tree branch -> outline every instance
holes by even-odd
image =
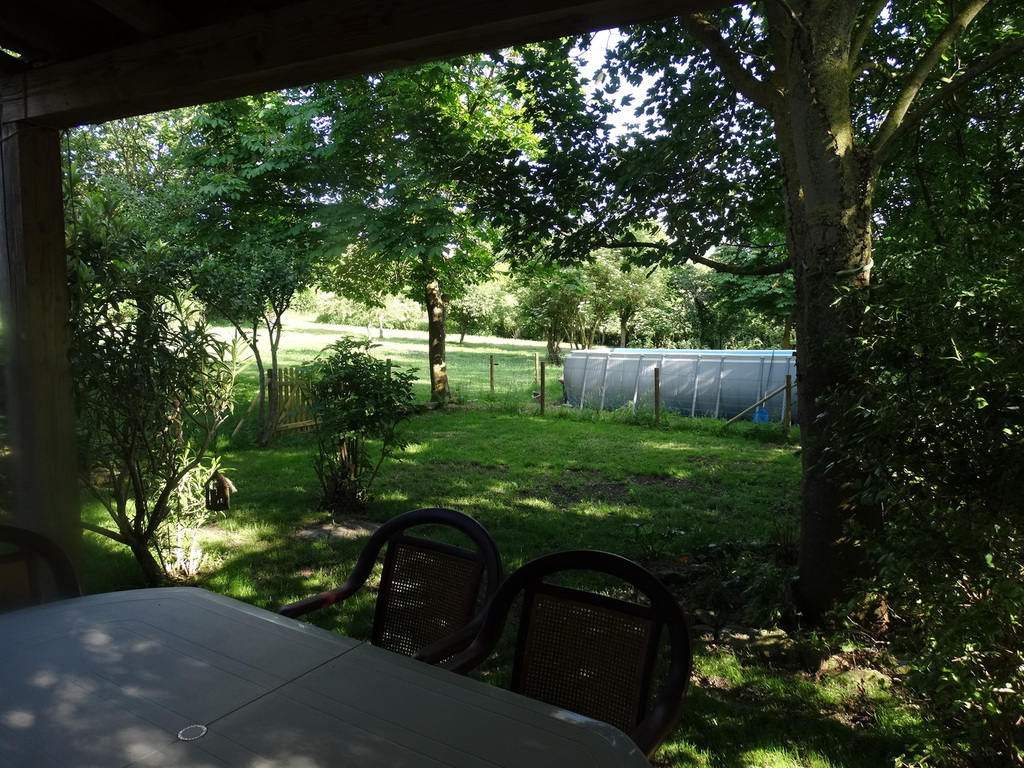
[[[689,14],[678,17],[684,29],[703,45],[726,79],[746,98],[759,108],[771,111],[775,101],[772,90],[763,82],[755,77],[753,73],[742,63],[717,27],[701,14]]]
[[[947,82],[933,94],[916,106],[914,110],[909,112],[883,143],[878,136],[872,146],[876,166],[881,164],[886,156],[908,132],[915,128],[937,104],[951,97],[981,77],[1015,56],[1024,52],[1024,36],[1010,41],[981,61],[970,67],[961,74]]]
[[[130,546],[130,542],[122,535],[114,532],[108,529],[91,523],[84,520],[81,523],[82,529],[105,536],[125,546]]]
[[[860,22],[855,30],[850,42],[849,66],[851,73],[855,71],[859,60],[861,51],[878,17],[890,0],[874,0],[872,5],[861,17]]]
[[[768,265],[760,266],[731,264],[717,261],[698,256],[689,256],[684,260],[706,266],[718,272],[744,276],[764,276],[785,273],[790,267],[789,260]],[[656,242],[636,241],[617,241],[604,243],[601,247],[616,249],[636,248],[656,250],[669,255],[674,254],[674,250],[669,244]]]
[[[895,101],[871,144],[872,151],[879,155],[887,153],[892,145],[894,136],[901,132],[900,128],[912,104],[920,92],[930,74],[941,61],[942,57],[987,3],[990,0],[969,0],[958,15],[951,20],[910,72],[907,83]]]

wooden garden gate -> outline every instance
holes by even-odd
[[[299,376],[301,368],[293,367],[280,367],[269,371],[268,384],[272,392],[276,390],[279,395],[279,415],[274,433],[293,431],[310,431],[317,425],[311,408],[307,382]]]

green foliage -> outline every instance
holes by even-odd
[[[504,167],[533,141],[531,132],[497,75],[497,64],[490,56],[477,55],[318,86],[311,90],[307,101],[321,112],[320,125],[333,150],[325,175],[334,188],[323,221],[342,252],[331,288],[363,302],[387,293],[407,292],[411,299],[422,300],[424,285],[436,279],[451,298],[461,295],[468,286],[489,276],[494,259],[495,228],[482,203]]]
[[[1020,97],[1020,55],[1024,47],[1019,3],[878,2],[874,3],[746,3],[626,29],[600,73],[608,95],[622,83],[649,85],[636,111],[637,129],[623,132],[599,165],[601,201],[586,206],[592,213],[566,239],[565,250],[586,255],[595,242],[622,240],[629,229],[654,221],[663,223],[666,239],[648,244],[646,260],[707,263],[709,251],[727,246],[745,254],[769,256],[774,269],[793,269],[801,371],[800,406],[806,468],[799,592],[806,619],[822,618],[848,584],[861,559],[854,540],[842,531],[849,518],[865,519],[872,511],[848,499],[848,488],[855,480],[834,436],[827,394],[859,389],[861,382],[851,364],[866,291],[842,290],[844,285],[867,284],[873,234],[900,217],[895,206],[887,210],[885,194],[894,194],[911,209],[915,175],[931,181],[928,162],[911,165],[912,174],[882,180],[880,175],[902,145],[912,140],[927,147],[937,138],[927,125],[937,112],[948,111],[960,130],[937,139],[983,157],[1000,157],[991,145],[1022,146],[1003,131]],[[733,334],[715,323],[736,314],[715,312],[692,323],[700,346],[731,344]],[[735,292],[731,307],[748,309],[760,303],[759,297]],[[940,188],[938,193],[975,198],[975,185]],[[959,143],[983,123],[991,139]],[[736,271],[734,263],[718,264],[716,269]],[[753,269],[757,260],[744,258],[744,269]]]
[[[370,306],[346,297],[332,294],[322,297],[316,308],[316,322],[323,323],[376,328],[382,326],[388,329],[426,331],[425,313],[421,303],[401,296],[386,296],[381,299],[380,306]]]
[[[452,301],[449,306],[447,316],[448,323],[453,324],[462,338],[469,334],[512,338],[518,330],[516,321],[517,303],[508,278],[505,274],[498,273],[490,280],[470,287],[463,296]]]
[[[613,162],[601,168],[612,196],[601,224],[611,235],[639,222],[662,221],[673,256],[681,262],[727,244],[752,245],[783,251],[783,192],[775,131],[768,112],[758,107],[726,80],[716,58],[694,36],[687,34],[681,19],[625,29],[621,43],[607,53],[605,91],[614,92],[625,82],[638,85],[647,77],[649,88],[634,109],[635,127],[618,138]],[[758,77],[770,82],[771,55],[765,36],[765,23],[756,13],[736,8],[717,12],[714,23],[731,49],[743,52],[743,61]]]
[[[625,251],[604,249],[577,265],[555,268],[516,279],[520,334],[528,338],[549,339],[549,344],[569,342],[574,348],[591,348],[596,345],[667,348],[743,349],[781,347],[787,319],[792,307],[792,279],[788,276],[742,278],[695,265],[649,268],[632,265]]]
[[[314,316],[318,313],[321,302],[324,297],[322,293],[315,288],[304,288],[296,293],[291,303],[290,307],[291,311],[297,315],[303,316]]]
[[[260,375],[260,440],[264,445],[272,439],[280,408],[273,391],[267,399],[265,368],[275,368],[282,316],[299,292],[315,284],[324,248],[316,217],[324,190],[318,168],[330,151],[316,131],[304,100],[288,92],[274,92],[201,106],[192,113],[173,148],[178,175],[174,188],[177,205],[170,205],[160,218],[164,231],[189,247],[179,258],[197,297],[219,316],[229,321],[253,352]],[[269,359],[265,365],[257,341],[264,334],[269,340]]]
[[[841,400],[847,411],[839,447],[850,454],[861,479],[860,498],[884,511],[885,529],[870,541],[879,576],[867,588],[885,597],[892,623],[892,643],[908,669],[906,680],[941,731],[918,747],[922,762],[948,760],[950,754],[973,765],[1016,765],[1024,756],[1019,718],[1024,714],[1024,494],[1024,415],[1020,403],[1024,384],[1024,287],[1020,257],[1024,243],[1019,226],[1006,226],[1024,215],[1017,189],[1022,168],[1020,121],[963,121],[952,112],[926,128],[939,134],[948,131],[956,140],[911,149],[898,161],[920,169],[914,185],[889,199],[895,208],[877,253],[884,277],[873,291],[857,366],[872,388],[861,398]]]
[[[329,346],[307,369],[313,411],[317,420],[318,451],[313,461],[321,490],[321,506],[334,514],[357,510],[367,502],[370,488],[383,461],[404,445],[397,429],[400,423],[411,417],[413,371],[392,369],[369,353],[374,345],[366,340],[342,339]]]
[[[786,320],[792,309],[793,296],[791,276],[755,277],[718,273],[706,267],[688,264],[672,269],[667,281],[668,289],[678,295],[679,316],[676,320],[676,334],[689,340],[688,346],[700,349],[750,349],[781,348],[784,342]]]
[[[384,294],[401,293],[425,305],[433,342],[428,348],[432,400],[444,404],[451,396],[446,374],[444,313],[448,303],[464,294],[468,287],[491,277],[500,222],[488,211],[488,202],[506,197],[499,193],[506,176],[517,176],[521,157],[531,152],[534,138],[519,101],[511,97],[500,76],[500,57],[480,54],[316,86],[310,89],[307,101],[319,111],[318,126],[333,152],[324,174],[332,187],[322,219],[338,257],[326,288],[368,304],[377,303]]]
[[[532,278],[521,286],[516,298],[520,314],[520,327],[527,338],[544,338],[546,343],[548,362],[554,365],[562,365],[561,345],[570,335],[579,315],[579,307],[583,298],[590,290],[577,270],[563,267]]]
[[[176,168],[174,152],[195,111],[186,109],[117,120],[97,125],[83,126],[68,132],[65,182],[76,194],[68,200],[71,206],[98,193],[117,196],[121,212],[146,239],[172,241],[164,222],[186,218],[195,212],[195,199],[185,191]]]
[[[671,582],[682,599],[698,607],[737,606],[746,585],[766,602],[780,581],[754,571],[755,557],[785,537],[774,532],[785,521],[792,525],[798,497],[800,468],[791,444],[745,423],[723,433],[719,422],[664,417],[659,427],[564,409],[549,409],[546,418],[480,408],[423,412],[400,427],[409,446],[383,465],[372,500],[359,517],[380,522],[415,507],[437,504],[463,510],[480,519],[496,539],[509,568],[556,548],[597,547],[642,560],[647,551],[682,570],[687,580]],[[839,654],[837,671],[819,670],[820,653],[786,654],[783,664],[695,635],[695,676],[678,729],[655,759],[655,765],[708,768],[742,766],[875,768],[891,765],[922,728],[917,711],[901,700],[899,686],[863,666],[866,655]],[[276,440],[269,450],[252,450],[233,441],[225,456],[239,490],[230,510],[200,534],[207,561],[196,583],[269,609],[336,585],[349,572],[366,538],[304,536],[331,528],[315,509],[320,490],[309,463],[316,444],[311,434]],[[136,584],[116,552],[90,536],[86,579],[91,591],[128,588]],[[344,610],[315,612],[310,621],[353,637],[368,638],[372,619],[372,596]],[[311,357],[338,329],[288,323],[282,346],[289,365]],[[453,352],[459,372],[480,371],[485,389],[488,355],[522,351],[524,345],[469,339]],[[711,554],[716,541],[732,555],[747,549],[750,566],[729,591],[720,583],[731,574],[725,557],[706,570],[697,558]],[[425,339],[411,334],[389,335],[375,354],[411,362],[422,358]],[[87,502],[85,513],[95,520],[106,514]],[[716,608],[716,620],[731,621],[733,617]],[[715,604],[692,599],[698,589]],[[641,540],[650,529],[655,541]],[[630,524],[643,522],[643,533]]]
[[[164,530],[169,518],[182,531],[195,528],[203,516],[196,513],[203,484],[217,464],[209,455],[217,430],[231,412],[235,367],[234,350],[212,333],[194,299],[175,288],[164,245],[141,243],[131,225],[118,217],[114,198],[94,196],[79,201],[76,209],[80,214],[69,249],[72,290],[73,335],[71,355],[78,410],[78,426],[84,487],[105,506],[114,528],[86,523],[87,528],[130,547],[148,584],[156,584],[182,571],[174,563],[197,563],[191,552],[173,553],[179,535]]]
[[[196,468],[185,476],[170,497],[170,512],[158,531],[154,547],[164,572],[172,581],[184,581],[196,578],[206,562],[206,553],[200,540],[201,531],[216,515],[224,513],[206,509],[206,486],[219,470],[217,459],[209,457],[198,463]],[[192,458],[185,453],[182,457],[182,463],[188,463]]]

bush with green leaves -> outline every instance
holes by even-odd
[[[317,423],[318,452],[314,457],[314,467],[320,484],[323,508],[334,514],[360,509],[367,502],[369,491],[383,461],[405,445],[398,432],[399,424],[413,415],[413,391],[414,371],[391,368],[386,362],[374,357],[370,351],[377,345],[365,339],[343,338],[328,346],[315,361],[306,367],[313,410]]]
[[[888,610],[891,646],[908,671],[905,680],[932,721],[942,726],[933,743],[922,745],[922,763],[989,765],[1018,765],[1024,758],[1021,719],[1024,714],[1024,471],[1024,400],[1024,285],[1017,257],[962,243],[957,258],[935,250],[916,254],[914,271],[893,272],[874,293],[875,300],[867,317],[859,368],[869,387],[855,402],[848,401],[842,448],[852,453],[862,475],[861,498],[880,506],[884,516],[883,530],[868,539],[878,578],[868,587],[883,597]]]
[[[506,275],[498,273],[489,281],[470,286],[463,295],[450,301],[447,316],[449,327],[454,328],[460,336],[460,343],[469,334],[510,338],[516,335],[516,299],[511,290],[511,282]]]
[[[218,463],[211,455],[218,429],[230,413],[237,363],[236,349],[213,333],[200,308],[188,293],[175,289],[176,277],[169,269],[168,245],[144,240],[137,226],[119,211],[116,197],[99,193],[78,201],[76,225],[69,248],[73,327],[71,357],[78,413],[78,431],[83,486],[106,507],[114,526],[110,528],[84,522],[86,528],[131,548],[146,583],[153,586],[182,573],[181,563],[197,565],[196,552],[179,550],[195,539],[187,532],[198,527],[195,511],[202,508],[203,485]],[[164,530],[173,518],[174,533]]]

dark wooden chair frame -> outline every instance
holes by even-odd
[[[631,560],[611,553],[585,550],[571,550],[541,556],[509,574],[477,621],[479,632],[468,647],[444,661],[440,666],[460,674],[466,674],[489,656],[498,643],[514,603],[521,592],[524,597],[511,686],[514,691],[519,688],[522,672],[522,658],[527,637],[533,594],[550,595],[584,605],[634,615],[650,623],[650,632],[643,663],[646,678],[639,689],[636,705],[637,721],[627,734],[649,758],[671,732],[681,710],[690,679],[692,666],[692,651],[688,623],[675,597],[654,575]],[[547,577],[568,571],[593,571],[611,575],[630,585],[648,599],[649,606],[544,582]],[[647,706],[658,645],[663,631],[667,633],[670,649],[669,664],[659,693]],[[449,655],[448,650],[439,646],[424,652],[428,659]]]
[[[453,652],[466,646],[473,639],[476,624],[470,624],[502,581],[503,571],[500,554],[493,539],[484,526],[468,515],[454,510],[442,508],[422,508],[399,515],[385,523],[373,533],[363,548],[351,573],[343,583],[335,588],[276,609],[278,614],[295,618],[343,601],[359,591],[365,584],[385,547],[382,578],[375,605],[371,643],[388,648],[384,635],[388,621],[387,614],[397,553],[403,547],[410,547],[429,557],[451,557],[476,564],[472,575],[481,599],[465,606],[465,624],[454,633],[438,640]],[[407,530],[424,525],[445,525],[456,529],[470,539],[477,548],[474,550],[409,535]],[[439,656],[434,663],[444,659]]]
[[[14,552],[0,551],[0,564],[23,562],[26,567],[30,592],[28,596],[30,602],[43,602],[49,597],[42,592],[41,584],[44,580],[38,572],[37,568],[46,567],[52,576],[54,590],[53,599],[63,599],[82,596],[82,592],[75,568],[70,558],[64,550],[52,540],[44,535],[32,530],[0,523],[0,550],[5,549],[4,545],[13,545]]]

